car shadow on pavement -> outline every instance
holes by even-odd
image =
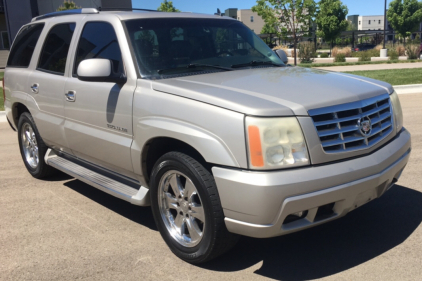
[[[258,239],[242,237],[236,247],[228,253],[200,267],[210,270],[225,272],[232,272],[246,269],[262,261],[262,266],[253,273],[279,280],[306,280],[326,277],[346,270],[368,261],[386,252],[404,242],[414,231],[422,221],[422,193],[405,187],[396,185],[382,197],[350,213],[344,217],[330,223],[303,231],[284,236],[267,239]]]
[[[89,185],[81,181],[75,179],[75,180],[70,181],[63,184],[68,187],[86,197],[105,207],[114,212],[122,216],[144,226],[157,231],[156,225],[153,217],[152,212],[150,207],[143,207],[137,206],[108,194]]]

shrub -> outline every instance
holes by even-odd
[[[363,52],[359,52],[359,61],[371,61],[371,55],[370,51],[361,51]]]
[[[331,55],[332,57],[336,57],[340,54],[342,54],[346,57],[351,57],[352,55],[352,49],[349,47],[342,48],[342,49],[336,47],[334,48],[333,49]]]
[[[298,54],[300,62],[303,63],[310,63],[314,62],[315,50],[314,44],[310,42],[303,42],[299,44],[299,50]]]
[[[370,57],[380,57],[380,51],[376,50],[377,49],[372,49],[367,51]]]
[[[341,53],[338,53],[337,56],[336,56],[334,61],[337,62],[346,62],[346,58],[345,54]]]
[[[275,47],[271,50],[275,51],[280,49],[285,51],[289,48],[287,46],[283,45],[279,45]]]
[[[380,51],[381,51],[382,48],[383,50],[383,45],[379,44],[381,45],[377,45],[375,48],[375,50]]]
[[[320,58],[328,58],[329,57],[328,53],[321,53],[320,56]]]
[[[405,48],[403,45],[397,45],[396,48],[396,52],[397,52],[399,56],[405,56],[406,49]]]
[[[345,57],[351,57],[352,55],[352,51],[351,47],[346,47],[342,49],[341,52],[341,53],[345,55]]]
[[[340,54],[340,49],[338,47],[334,47],[331,52],[331,57],[336,57],[339,52]]]
[[[398,52],[394,49],[390,49],[392,50],[388,50],[389,60],[398,60],[399,56]]]
[[[408,55],[408,60],[418,59],[419,57],[420,47],[419,45],[411,44],[409,45],[407,45],[405,49],[406,49],[407,57]]]

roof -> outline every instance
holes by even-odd
[[[110,14],[115,15],[121,20],[126,20],[144,18],[205,18],[214,19],[216,18],[233,19],[229,17],[223,17],[216,15],[202,14],[196,13],[176,12],[178,13],[170,12],[161,12],[149,10],[120,11],[119,10],[113,11],[98,11],[97,9],[89,8],[83,8],[85,9],[66,10],[68,11],[55,12],[39,16],[32,19],[32,21],[36,21],[45,19],[58,17],[63,16],[73,16],[81,15],[85,16],[90,14],[94,15],[103,14]]]

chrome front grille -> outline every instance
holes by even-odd
[[[368,148],[379,142],[391,133],[394,126],[393,113],[389,95],[385,94],[377,97],[355,102],[317,109],[308,111],[312,118],[323,148],[326,153],[336,153],[354,151]]]

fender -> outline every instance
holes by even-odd
[[[141,155],[146,144],[154,138],[163,137],[173,138],[186,143],[196,149],[203,157],[207,162],[222,165],[236,167],[240,167],[239,163],[225,142],[220,138],[214,134],[199,127],[183,121],[162,117],[147,117],[139,119],[138,124],[134,124],[135,131],[135,135],[140,137],[135,138],[131,149],[134,172],[140,175],[142,174],[141,160]]]

